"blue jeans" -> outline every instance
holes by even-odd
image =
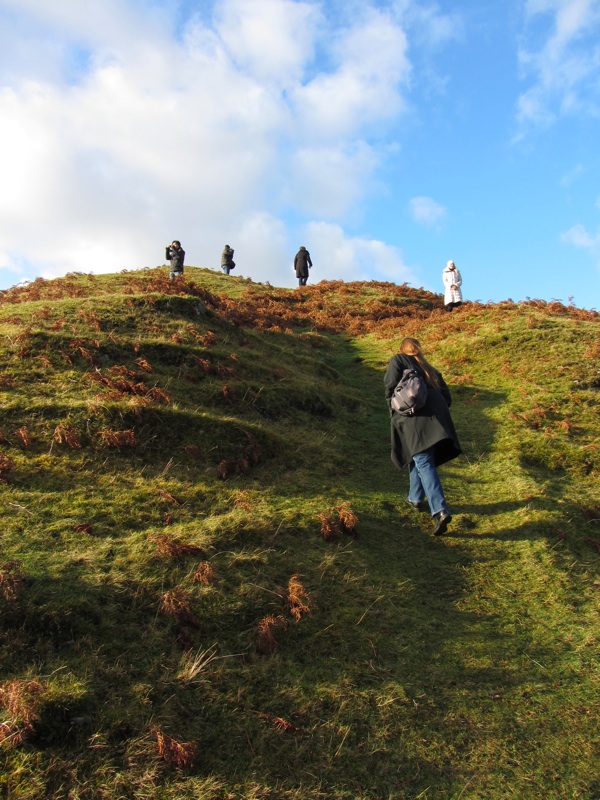
[[[433,515],[443,510],[448,510],[442,486],[435,466],[434,447],[419,453],[414,455],[409,467],[409,490],[408,499],[413,503],[423,502],[427,496],[431,513]]]

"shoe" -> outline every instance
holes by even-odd
[[[425,502],[415,502],[411,501],[407,496],[406,501],[411,507],[417,511],[422,512],[427,510],[427,506]]]
[[[449,523],[452,519],[452,517],[448,511],[443,510],[433,515],[434,525],[434,535],[438,536],[443,535],[446,531]]]

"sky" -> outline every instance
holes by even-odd
[[[0,0],[0,291],[40,276],[47,279],[73,272],[117,272],[163,265],[165,245],[178,238],[186,252],[186,264],[219,270],[223,245],[235,248],[236,274],[281,287],[294,287],[293,257],[301,244],[309,249],[314,264],[309,280],[383,280],[443,292],[441,272],[450,258],[462,273],[464,298],[471,301],[554,300],[600,310],[600,0],[92,0]]]

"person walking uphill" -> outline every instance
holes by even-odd
[[[443,281],[445,288],[444,302],[446,311],[451,312],[456,307],[462,304],[462,293],[461,289],[462,279],[460,274],[453,261],[449,260],[442,274]]]
[[[229,275],[231,270],[235,267],[235,263],[233,259],[234,251],[227,243],[222,251],[221,262],[221,267],[225,274]]]
[[[185,252],[182,248],[180,243],[178,240],[174,240],[171,245],[167,245],[165,249],[165,256],[166,260],[170,261],[170,279],[172,282],[175,278],[183,275],[184,267]]]
[[[309,275],[309,269],[312,265],[310,254],[304,246],[301,246],[294,260],[294,267],[296,275],[299,281],[299,286],[305,286]]]
[[[409,468],[409,492],[406,500],[417,511],[426,511],[425,497],[427,498],[434,525],[434,535],[441,535],[445,533],[452,518],[447,505],[437,468],[461,454],[461,449],[449,409],[451,402],[450,392],[441,374],[428,363],[424,356],[420,343],[415,338],[407,337],[402,340],[399,353],[391,358],[384,377],[385,394],[391,414],[391,460],[398,469]],[[427,397],[423,406],[410,415],[404,415],[393,410],[391,400],[397,385],[406,369],[417,371],[427,384]]]

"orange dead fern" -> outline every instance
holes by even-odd
[[[27,449],[29,449],[33,443],[33,439],[27,427],[26,426],[22,426],[15,431],[15,435],[20,439],[23,445]]]
[[[171,767],[180,768],[191,768],[195,761],[197,750],[197,746],[195,742],[182,742],[168,735],[159,729],[154,727],[154,732],[156,736],[158,753],[159,757]]]
[[[12,602],[16,600],[24,585],[28,582],[28,578],[23,568],[22,563],[18,560],[12,560],[0,565],[0,594],[8,602]]]
[[[3,454],[0,454],[0,481],[8,482],[8,478],[10,474],[15,468],[15,462],[9,457]]]
[[[158,552],[162,557],[178,560],[191,555],[199,556],[204,554],[203,549],[196,545],[183,543],[178,539],[167,534],[156,534],[148,537],[150,541],[155,544]]]
[[[182,446],[182,449],[192,458],[198,460],[202,459],[202,452],[198,446],[193,444],[187,444]]]
[[[200,621],[191,609],[191,600],[188,594],[181,589],[177,588],[164,594],[162,598],[160,609],[162,613],[175,619],[179,622],[195,628],[200,628]]]
[[[302,615],[310,613],[310,608],[308,604],[310,600],[310,596],[301,583],[298,575],[294,575],[289,579],[288,586],[288,593],[286,599],[286,603],[291,615],[297,622],[301,619]]]
[[[139,357],[135,362],[144,372],[151,373],[153,372],[153,368],[147,360],[143,357]]]
[[[351,510],[348,503],[346,502],[321,512],[318,516],[321,521],[321,533],[326,541],[331,541],[341,535],[346,534],[350,535],[354,534],[358,523],[358,518],[355,513]]]
[[[35,724],[39,719],[41,707],[43,700],[44,687],[38,681],[14,679],[0,685],[0,705],[4,707],[8,714],[8,719],[0,724],[0,744],[16,747],[23,743],[33,731]]]
[[[133,430],[114,431],[107,429],[100,431],[100,437],[103,445],[110,448],[120,449],[126,447],[132,447],[136,445],[137,441],[135,433]]]
[[[215,571],[212,565],[207,561],[199,563],[193,575],[193,580],[196,582],[209,587],[215,580]]]
[[[258,637],[257,642],[257,648],[260,653],[266,655],[272,654],[278,649],[278,644],[275,635],[276,630],[285,630],[287,627],[287,622],[282,616],[268,615],[259,622],[257,630]]]
[[[57,425],[54,431],[53,438],[59,444],[65,444],[72,449],[80,449],[82,446],[79,435],[75,429],[71,426],[61,425]]]
[[[273,726],[277,730],[281,732],[289,732],[293,733],[302,732],[302,729],[295,726],[291,723],[283,718],[279,717],[274,717],[268,714],[259,711],[259,716]]]

